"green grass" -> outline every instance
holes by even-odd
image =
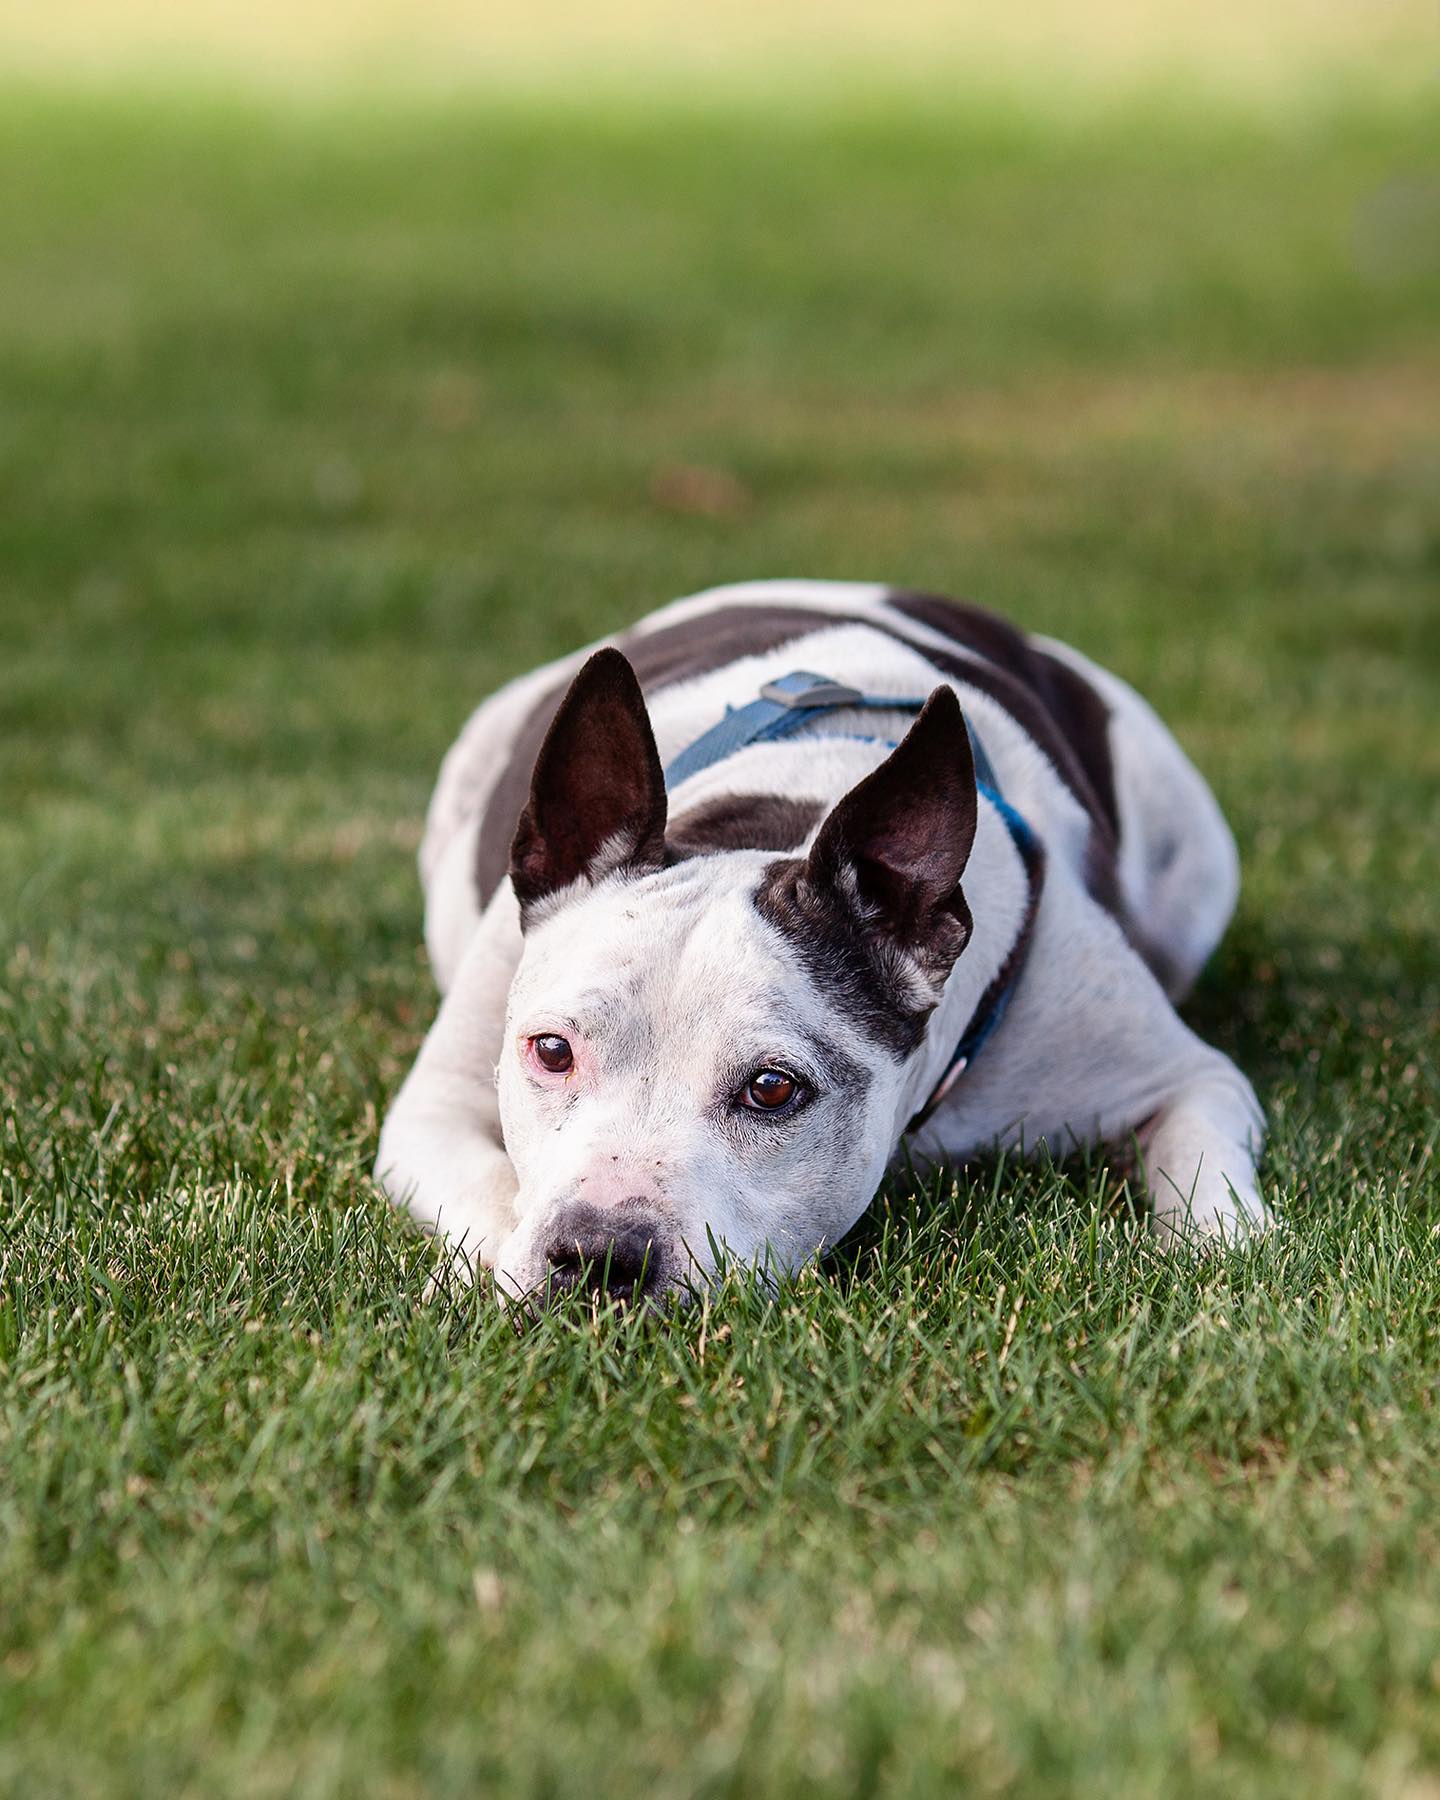
[[[0,1787],[16,1795],[804,1794],[1433,1795],[1440,1790],[1440,1238],[1437,891],[1440,272],[1413,220],[1440,137],[1420,116],[1358,104],[1266,121],[1158,108],[1057,126],[1018,110],[877,109],[859,116],[245,107],[9,94],[0,111]],[[1214,779],[1243,846],[1243,907],[1189,1014],[1254,1076],[1275,1126],[1264,1179],[1286,1222],[1259,1250],[1167,1258],[1117,1222],[1103,1164],[899,1185],[843,1253],[769,1303],[737,1283],[676,1326],[560,1317],[517,1339],[480,1296],[421,1299],[433,1257],[368,1182],[377,1124],[433,1009],[411,856],[434,768],[466,710],[496,680],[698,584],[777,572],[892,578],[969,594],[1068,638],[1142,685]]]

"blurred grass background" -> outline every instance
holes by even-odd
[[[1440,137],[1428,6],[1027,7],[448,7],[0,4],[0,1786],[13,1793],[701,1792],[1362,1793],[1430,1800],[1440,1767],[1440,1585],[1435,1574],[1436,1122],[1440,403]],[[700,584],[781,572],[890,579],[966,594],[1069,639],[1142,686],[1216,782],[1246,862],[1242,910],[1189,1015],[1255,1076],[1276,1128],[1265,1177],[1288,1227],[1267,1251],[1172,1264],[1115,1228],[1106,1169],[980,1173],[888,1196],[854,1249],[771,1308],[739,1291],[669,1334],[552,1321],[522,1347],[466,1300],[420,1305],[429,1256],[368,1185],[377,1122],[433,1009],[412,856],[436,763],[478,695],[509,674]]]
[[[1364,87],[1389,94],[1433,91],[1436,57],[1434,11],[1422,1],[1275,0],[1263,8],[1225,0],[1202,9],[1174,0],[1036,0],[1022,9],[921,0],[885,9],[868,0],[746,0],[701,8],[677,0],[615,0],[601,8],[573,0],[468,5],[462,0],[251,0],[215,0],[200,8],[173,0],[59,0],[46,7],[0,0],[0,29],[12,68],[76,79],[168,79],[325,90],[364,82],[472,92],[534,86],[592,92],[597,84],[674,99],[723,90],[833,91],[835,84],[947,86],[960,97],[1004,84],[1053,101],[1064,90],[1093,103],[1122,89],[1175,81],[1209,95],[1284,101],[1307,90]]]

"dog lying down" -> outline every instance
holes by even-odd
[[[959,1159],[982,1148],[1138,1147],[1159,1235],[1236,1233],[1266,1222],[1254,1166],[1264,1120],[1246,1077],[1181,1023],[1174,1009],[1222,935],[1238,891],[1237,851],[1212,794],[1157,716],[1130,687],[1070,649],[965,604],[866,584],[772,581],[717,589],[670,605],[593,654],[582,651],[512,683],[480,705],[444,762],[421,848],[427,945],[444,1003],[383,1128],[376,1175],[393,1198],[447,1240],[462,1268],[491,1267],[502,1295],[603,1289],[619,1300],[666,1296],[704,1282],[718,1256],[791,1271],[839,1238],[863,1213],[902,1143],[920,1158]]]

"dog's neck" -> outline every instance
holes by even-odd
[[[1028,856],[1017,841],[999,807],[982,793],[974,847],[962,883],[973,918],[973,935],[954,967],[908,1074],[894,1126],[895,1141],[920,1128],[939,1105],[963,1084],[965,1073],[1002,1013],[1027,950],[1043,879],[1043,857],[1037,847]]]

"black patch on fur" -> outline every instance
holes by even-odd
[[[816,1040],[804,1033],[809,1055],[824,1082],[858,1100],[868,1091],[872,1078],[869,1068],[849,1057],[832,1042]]]
[[[1106,701],[1075,669],[1035,646],[1010,622],[968,603],[929,594],[897,591],[887,597],[887,605],[974,652],[971,656],[951,655],[930,645],[914,646],[946,673],[987,693],[1015,719],[1043,752],[1090,817],[1090,831],[1082,874],[1090,897],[1116,918],[1138,951],[1164,980],[1164,971],[1134,929],[1120,885],[1118,806],[1108,732],[1110,713]]]
[[[1033,651],[1038,672],[1043,679],[1042,693],[1067,742],[1085,772],[1109,826],[1112,838],[1118,842],[1120,828],[1113,759],[1109,739],[1110,708],[1102,696],[1077,670],[1047,652]]]
[[[725,606],[684,621],[650,630],[631,630],[617,640],[647,692],[712,672],[742,658],[762,654],[794,639],[821,631],[842,620],[839,616],[806,608],[775,606]]]
[[[904,954],[897,946],[875,938],[831,889],[816,885],[803,858],[789,858],[768,868],[754,896],[758,914],[787,938],[816,988],[845,1016],[900,1061],[919,1048],[932,1006],[916,1009]]]
[[[1090,816],[1094,830],[1091,869],[1097,884],[1092,895],[1108,908],[1119,890],[1114,871],[1119,830],[1113,763],[1108,738],[1109,709],[1103,699],[1077,671],[1035,646],[1010,622],[967,603],[923,593],[895,591],[886,600],[895,611],[947,637],[971,656],[949,656],[930,645],[913,646],[953,677],[981,689],[1009,712],[1041,749]]]
[[[718,797],[690,810],[671,822],[667,832],[667,860],[674,862],[709,853],[745,849],[781,852],[798,850],[819,823],[825,810],[820,802],[766,794],[743,794]]]

